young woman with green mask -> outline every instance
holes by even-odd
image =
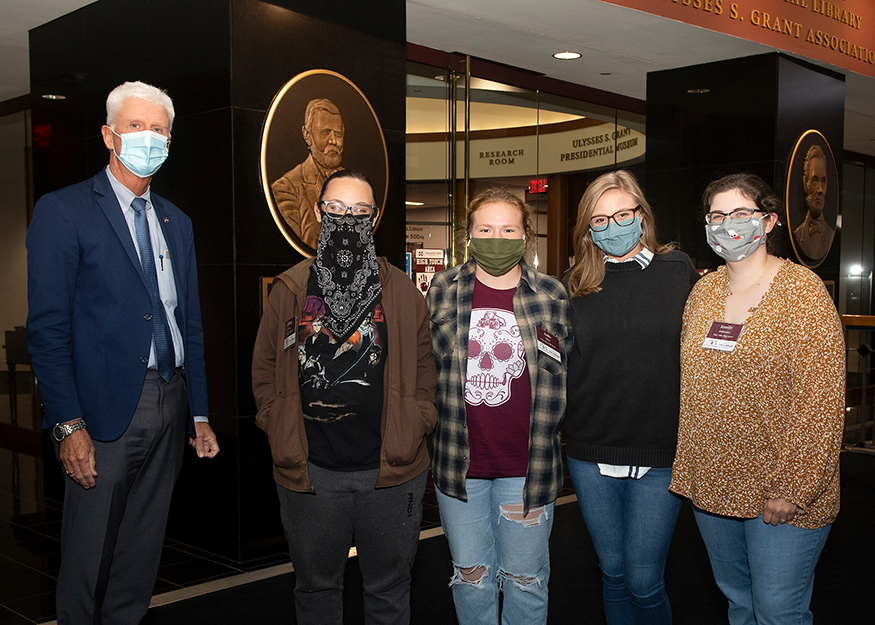
[[[428,291],[433,349],[438,372],[438,420],[434,441],[433,473],[443,527],[447,536],[454,565],[451,583],[459,623],[499,623],[499,590],[503,591],[502,623],[546,624],[549,571],[548,541],[553,521],[553,505],[563,483],[559,433],[564,410],[567,355],[572,343],[567,295],[559,282],[532,269],[524,259],[527,245],[534,244],[529,207],[523,201],[505,189],[490,189],[476,196],[467,210],[468,262],[437,274]]]

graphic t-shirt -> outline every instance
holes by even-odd
[[[311,274],[307,296],[297,328],[297,342],[299,362],[299,383],[310,461],[319,466],[333,470],[348,471],[378,468],[380,464],[381,432],[386,336],[386,325],[382,307],[379,301],[347,341],[338,344],[323,322],[325,311],[323,298],[311,294],[319,291],[315,276]]]
[[[524,477],[527,469],[531,397],[531,388],[520,330],[513,312],[513,297],[516,289],[499,290],[491,288],[477,281],[475,285],[468,341],[468,354],[465,390],[466,411],[470,456],[470,463],[467,478]]]

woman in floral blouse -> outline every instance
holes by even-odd
[[[768,253],[768,238],[778,224],[781,202],[763,180],[751,174],[734,174],[710,183],[703,197],[708,243],[727,264],[698,282],[687,301],[682,334],[682,387],[679,437],[670,490],[691,499],[699,529],[708,550],[716,581],[728,600],[730,624],[812,623],[810,604],[815,566],[839,508],[839,451],[844,419],[845,351],[842,328],[835,308],[821,280],[810,270]]]

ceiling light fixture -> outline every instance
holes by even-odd
[[[424,204],[423,202],[409,201],[405,201],[405,205],[410,206],[423,206]]]
[[[41,96],[43,99],[52,100],[65,100],[67,96],[56,94],[44,94]]]
[[[560,60],[572,60],[577,59],[581,57],[580,53],[568,51],[558,52],[553,54],[553,57]]]
[[[694,94],[702,94],[709,93],[711,89],[707,88],[699,88],[697,89],[689,89],[688,88],[687,93]]]

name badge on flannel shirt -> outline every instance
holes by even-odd
[[[544,353],[561,363],[561,354],[559,341],[557,337],[539,327],[536,326],[538,350]]]

